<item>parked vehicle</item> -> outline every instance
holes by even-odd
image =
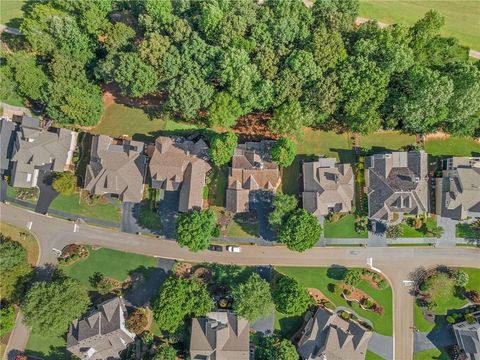
[[[221,252],[223,251],[223,247],[220,245],[210,245],[208,248],[208,250],[213,251]]]
[[[230,245],[226,247],[226,248],[228,252],[239,253],[241,252],[241,248],[240,246]]]

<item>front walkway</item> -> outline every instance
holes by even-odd
[[[444,233],[442,235],[437,241],[438,246],[455,247],[457,242],[456,235],[456,226],[458,221],[448,218],[437,216],[437,225],[442,227],[444,229]]]

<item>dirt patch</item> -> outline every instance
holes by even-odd
[[[233,131],[239,135],[241,140],[270,139],[277,139],[281,136],[273,133],[268,127],[268,121],[271,119],[272,115],[271,113],[253,113],[245,115],[239,118],[236,124],[233,128]]]
[[[212,278],[213,274],[211,270],[207,268],[203,267],[197,267],[193,272],[192,276],[200,280],[202,283],[207,284],[209,283]]]
[[[325,302],[325,301],[332,302],[329,298],[324,295],[321,291],[316,288],[307,288],[307,290],[309,294],[314,300],[317,305],[319,305]]]
[[[146,95],[140,98],[134,98],[123,95],[118,85],[114,83],[107,84],[103,84],[101,85],[103,96],[104,106],[107,107],[115,103],[122,104],[128,106],[140,108],[144,110],[148,109],[152,109],[160,106],[166,99],[166,93],[162,92],[155,93]]]
[[[184,278],[188,278],[191,276],[192,270],[192,265],[187,263],[180,263],[175,266],[175,274],[177,277]]]
[[[425,140],[433,139],[437,139],[444,140],[449,138],[450,136],[450,135],[444,132],[440,131],[437,132],[428,134],[427,133],[424,137]]]

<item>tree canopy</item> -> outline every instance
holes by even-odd
[[[62,275],[48,282],[35,282],[26,294],[21,306],[25,323],[33,329],[33,331],[47,335],[58,336],[64,334],[73,320],[81,316],[88,308],[90,301],[86,289],[76,280]]]
[[[259,342],[255,352],[255,360],[294,360],[300,358],[295,347],[290,340],[280,338],[274,335],[274,336],[263,337],[259,337]]]
[[[281,138],[275,143],[271,150],[271,155],[273,160],[279,165],[283,167],[287,167],[291,165],[295,159],[296,153],[296,143],[289,138]]]
[[[213,303],[210,295],[207,290],[206,286],[194,279],[185,279],[172,276],[165,281],[160,291],[159,295],[153,301],[153,309],[154,317],[160,329],[169,333],[174,333],[180,326],[186,316],[202,316],[212,309]]]
[[[215,134],[210,147],[210,155],[212,160],[215,165],[220,166],[227,164],[231,159],[233,155],[238,142],[238,138],[236,134],[232,132],[224,132],[226,133]]]
[[[68,172],[62,172],[60,173],[56,173],[52,185],[55,191],[59,192],[59,193],[68,195],[73,193],[75,191],[77,183],[77,177],[72,174]]]
[[[301,208],[291,213],[281,226],[279,237],[282,243],[286,244],[289,249],[295,251],[302,252],[313,247],[320,239],[322,228],[315,216]]]
[[[290,214],[292,212],[297,208],[298,202],[295,196],[281,193],[276,193],[273,202],[273,209],[269,215],[268,220],[270,224],[274,229],[278,230],[282,224]]]
[[[282,276],[276,284],[273,293],[273,297],[277,310],[283,314],[294,315],[303,314],[311,303],[311,298],[307,291],[307,289],[300,284],[294,279],[284,276]]]
[[[194,252],[207,249],[216,226],[216,218],[213,210],[209,209],[205,210],[194,210],[180,215],[177,220],[176,227],[176,241],[183,247],[188,247],[190,251]]]
[[[246,282],[238,284],[233,288],[232,294],[234,298],[233,307],[236,313],[251,322],[253,322],[269,315],[273,307],[273,302],[268,282],[262,279],[257,273],[253,273]]]

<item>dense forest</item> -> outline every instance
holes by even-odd
[[[373,21],[357,28],[354,24],[359,5],[357,0],[316,0],[310,9],[298,0],[141,0],[62,0],[40,1],[30,0],[25,7],[25,16],[20,27],[25,40],[10,46],[14,51],[4,51],[1,70],[2,91],[15,91],[58,123],[92,126],[98,122],[103,110],[100,84],[115,84],[125,96],[139,98],[149,94],[159,94],[164,102],[162,109],[183,120],[228,128],[234,126],[239,118],[247,114],[270,114],[267,127],[277,134],[296,134],[304,126],[334,127],[368,134],[380,129],[398,129],[413,133],[427,133],[441,129],[453,134],[478,136],[480,132],[480,64],[469,61],[467,49],[462,47],[455,38],[440,37],[439,31],[444,21],[438,13],[431,11],[410,28],[399,24],[380,29]]]

